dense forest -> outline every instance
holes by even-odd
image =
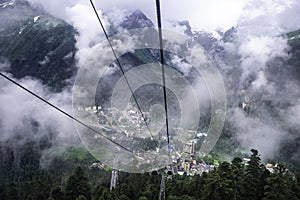
[[[71,200],[75,199],[112,200],[116,199],[123,200],[150,200],[159,198],[160,185],[162,170],[157,176],[150,173],[140,174],[132,174],[119,172],[118,182],[116,188],[110,193],[110,169],[105,167],[103,168],[91,168],[90,163],[96,160],[87,152],[82,149],[71,148],[61,156],[53,159],[47,169],[42,169],[35,164],[34,155],[29,154],[25,154],[18,166],[12,167],[13,163],[6,162],[7,166],[2,165],[1,170],[1,176],[0,199],[7,199],[12,200],[16,199],[37,200],[58,200],[62,199]],[[300,196],[300,177],[290,172],[284,165],[278,164],[274,168],[274,172],[270,173],[262,163],[258,151],[251,149],[252,154],[248,162],[244,163],[242,159],[238,157],[234,158],[231,162],[222,162],[213,170],[200,176],[174,175],[165,179],[165,198],[169,200],[194,200],[198,199],[209,200],[230,199],[269,200],[297,200]]]

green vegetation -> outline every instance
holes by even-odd
[[[55,91],[60,91],[67,85],[66,80],[70,79],[76,73],[75,60],[75,45],[76,41],[75,39],[76,31],[72,26],[63,21],[45,14],[40,14],[38,19],[35,22],[32,17],[25,18],[14,24],[10,28],[0,31],[0,63],[5,61],[10,63],[10,68],[7,70],[17,78],[22,78],[27,76],[31,76],[41,80],[42,83],[48,86]]]
[[[27,162],[18,169],[22,171],[21,174],[14,165],[15,172],[11,172],[11,168],[6,168],[2,164],[1,169],[2,178],[0,181],[0,198],[3,199],[60,200],[64,199],[89,200],[147,200],[158,199],[161,176],[155,176],[148,173],[142,174],[131,174],[120,172],[117,187],[111,192],[109,191],[110,177],[110,171],[98,168],[89,168],[87,161],[91,156],[83,148],[73,148],[68,149],[59,157],[53,159],[48,169],[41,169],[37,165],[32,166],[30,155],[23,155],[27,158]],[[171,179],[166,179],[166,199],[171,200],[212,200],[210,199],[221,200],[236,199],[263,200],[276,199],[285,200],[295,200],[299,199],[300,189],[300,177],[296,178],[284,165],[278,165],[273,168],[274,173],[270,173],[262,163],[257,150],[251,150],[252,154],[249,161],[246,165],[241,158],[235,158],[230,162],[221,162],[218,167],[208,173],[204,173],[200,176],[173,175]]]

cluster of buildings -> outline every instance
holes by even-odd
[[[149,112],[144,112],[143,110],[143,117],[142,115],[138,109],[130,104],[127,108],[127,109],[122,111],[118,109],[113,107],[104,109],[100,106],[96,106],[80,107],[77,108],[78,111],[96,114],[99,124],[104,125],[106,125],[112,127],[120,128],[123,130],[127,128],[135,128],[137,132],[138,131],[142,131],[145,130],[146,126],[145,121],[148,123],[150,120],[149,116]],[[134,130],[131,131],[134,132]]]
[[[183,175],[186,173],[186,175],[191,176],[198,175],[202,175],[204,171],[206,173],[214,169],[219,166],[217,165],[212,165],[206,164],[203,160],[202,162],[198,162],[194,159],[192,157],[188,158],[178,158],[178,160],[177,161],[173,161],[173,164],[166,167],[166,172],[168,176],[168,178],[171,178],[171,175],[176,175],[174,174]],[[271,173],[278,173],[278,164],[272,165],[274,164],[268,163],[266,164],[265,165],[266,169]],[[243,162],[245,166],[247,166],[250,159],[246,158],[243,158]],[[285,169],[286,172],[288,172],[288,169]]]
[[[198,162],[195,158],[195,156],[194,156],[196,152],[195,147],[198,142],[198,140],[202,138],[203,140],[207,135],[207,133],[196,133],[195,139],[191,140],[187,143],[185,145],[183,148],[183,152],[177,153],[176,159],[173,158],[172,164],[166,167],[166,171],[168,175],[169,179],[173,174],[183,175],[185,174],[189,176],[200,175],[204,172],[208,172],[216,167],[215,165],[211,165],[204,162],[205,161]]]
[[[120,129],[129,137],[132,136],[142,136],[146,129],[146,126],[145,121],[149,122],[150,118],[149,117],[149,113],[147,112],[143,112],[144,118],[141,114],[136,107],[129,105],[126,110],[122,111],[116,108],[108,108],[104,110],[100,107],[95,106],[89,107],[84,108],[84,111],[96,114],[98,119],[99,124],[106,126],[113,127]]]
[[[265,165],[266,169],[271,173],[277,173],[277,170],[278,164],[272,165],[274,164],[268,163],[266,164]],[[243,163],[246,167],[248,164],[248,162],[251,160],[248,158],[243,158]]]
[[[144,118],[136,107],[129,105],[125,110],[121,111],[115,108],[109,108],[104,110],[99,106],[94,106],[82,108],[81,110],[91,113],[95,113],[97,117],[99,124],[104,126],[111,127],[120,128],[127,137],[135,136],[143,138],[143,134],[147,133],[145,121],[150,124],[151,120],[148,112],[143,112]],[[204,172],[208,172],[216,167],[213,165],[209,165],[204,162],[199,163],[192,157],[195,153],[195,147],[198,141],[206,137],[208,133],[203,133],[190,130],[190,133],[186,133],[184,134],[194,135],[194,139],[190,140],[186,143],[184,143],[182,148],[182,152],[176,152],[172,157],[173,161],[172,165],[166,167],[167,173],[170,174],[177,174],[182,175],[185,173],[188,175],[193,176],[198,174],[200,175]],[[95,163],[90,167],[97,167],[101,168],[104,166],[97,166],[100,165]],[[189,130],[188,130],[176,130],[183,133]],[[161,139],[164,140],[163,136]]]
[[[191,176],[198,175],[202,175],[203,172],[208,172],[216,167],[215,165],[211,165],[207,164],[203,161],[201,162],[197,162],[195,159],[191,158],[178,158],[176,162],[173,161],[173,164],[166,167],[166,172],[169,178],[171,178],[171,175],[176,175],[174,174],[182,175],[187,174],[185,175]]]
[[[129,105],[126,110],[122,111],[115,108],[109,108],[104,111],[101,107],[95,106],[81,108],[81,110],[91,113],[95,113],[98,119],[99,124],[106,126],[120,128],[127,137],[135,136],[141,138],[146,130],[145,120],[148,124],[151,120],[148,112],[144,112],[144,118],[136,107]],[[214,165],[207,164],[203,161],[199,162],[194,158],[195,152],[195,147],[199,140],[203,140],[207,135],[207,133],[203,133],[190,130],[191,133],[187,133],[196,136],[191,140],[184,144],[182,148],[182,152],[176,152],[172,157],[173,161],[171,165],[167,166],[165,170],[169,178],[176,174],[181,175],[185,174],[191,176],[197,175],[201,175],[205,172],[212,170],[218,166]],[[264,166],[272,173],[276,173],[277,165],[268,163]],[[90,166],[92,167],[102,168],[105,166],[99,163],[95,163]],[[247,165],[250,159],[246,158],[243,158],[244,165]],[[189,130],[176,130],[183,133]],[[244,109],[247,105],[243,103],[243,107]]]

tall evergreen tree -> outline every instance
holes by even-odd
[[[142,196],[137,199],[139,200],[149,200],[144,196]]]
[[[7,199],[6,190],[5,192],[5,187],[4,186],[0,186],[0,199]]]
[[[50,197],[51,197],[55,200],[63,200],[64,198],[64,194],[60,186],[57,186],[52,189]]]
[[[20,199],[18,197],[18,192],[15,184],[13,183],[11,183],[8,188],[7,200],[16,200]]]
[[[294,188],[296,196],[300,199],[300,175],[298,175],[296,180]]]
[[[246,164],[248,164],[245,170],[245,176],[243,186],[243,199],[248,200],[259,200],[260,198],[259,192],[261,189],[261,187],[263,191],[264,184],[263,186],[262,183],[261,178],[260,180],[262,170],[261,169],[261,160],[259,156],[258,151],[254,149],[251,149],[252,154],[250,158],[250,161]]]
[[[200,199],[202,190],[201,188],[204,186],[204,182],[202,176],[198,175],[196,176],[194,176],[190,181],[190,183],[188,189],[188,193],[186,193],[190,196],[192,196],[196,198],[196,199]]]
[[[71,176],[68,177],[65,190],[65,199],[68,200],[73,200],[77,198],[80,195],[84,196],[87,200],[91,199],[91,195],[89,183],[88,179],[84,173],[83,169],[81,167],[77,167],[71,175]]]
[[[241,181],[235,176],[240,175],[242,175],[240,173],[241,169],[237,168],[233,170],[233,165],[227,162],[224,162],[220,164],[220,165],[217,169],[212,172],[208,173],[208,178],[205,182],[204,188],[202,192],[202,199],[208,200],[211,199],[221,200],[232,199],[240,199],[240,189]],[[236,160],[236,164],[238,164],[238,160]],[[233,173],[237,173],[236,175]]]
[[[75,199],[78,200],[87,200],[85,196],[81,195],[80,195]]]
[[[244,176],[244,167],[242,159],[238,157],[237,157],[232,160],[232,162],[231,166],[232,170],[233,188],[234,198],[232,199],[237,200],[242,200],[242,195],[243,187],[242,187]]]
[[[121,196],[120,194],[119,200],[130,200],[130,198],[124,194],[122,194]]]
[[[103,186],[98,186],[100,185],[96,186],[93,190],[92,194],[93,198],[94,199],[98,200],[101,196],[103,191],[105,190],[105,187]]]
[[[276,173],[274,173],[268,178],[267,179],[267,183],[265,187],[265,191],[263,200],[272,200],[276,199],[285,200],[298,200],[297,196],[296,195],[294,190],[293,192],[293,183],[294,185],[293,177],[286,171],[286,167],[282,165],[278,165],[276,169]]]
[[[125,195],[127,197],[131,199],[135,199],[133,188],[132,183],[126,184],[127,183],[123,183],[119,185],[116,189],[116,191],[119,197],[121,197],[121,195]]]
[[[108,189],[105,189],[102,193],[101,198],[100,196],[99,200],[113,200],[113,198],[111,194]]]
[[[203,188],[201,199],[204,200],[212,200],[210,199],[217,200],[222,200],[222,197],[219,191],[220,190],[222,189],[221,181],[222,181],[220,176],[219,173],[218,174],[216,170],[209,172],[206,178],[206,183]]]

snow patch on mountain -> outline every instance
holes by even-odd
[[[16,0],[13,0],[3,3],[0,4],[0,7],[5,8],[9,6],[10,6],[14,5],[15,1]]]
[[[36,22],[40,17],[41,16],[38,16],[34,17],[34,22]]]

